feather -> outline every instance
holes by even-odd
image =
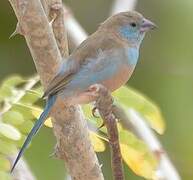
[[[106,32],[102,31],[97,31],[97,32],[91,35],[87,40],[83,41],[79,47],[75,50],[73,52],[69,57],[68,59],[63,62],[58,72],[53,79],[52,79],[44,93],[43,97],[56,94],[65,89],[66,85],[71,82],[76,74],[80,71],[83,66],[86,67],[86,66],[91,60],[95,61],[97,58],[99,53],[103,51],[117,49],[126,46],[125,44],[112,33],[106,34]]]
[[[52,96],[50,97],[49,97],[45,108],[44,110],[37,121],[36,122],[26,139],[22,147],[19,152],[15,161],[12,167],[11,171],[12,173],[19,160],[23,154],[25,150],[31,141],[33,137],[37,134],[38,131],[41,127],[45,121],[49,113],[51,108],[55,102],[57,96]]]

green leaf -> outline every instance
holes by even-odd
[[[94,117],[92,114],[92,109],[93,107],[89,104],[85,104],[87,105],[83,105],[82,108],[85,115],[87,119],[88,120],[93,124],[98,127],[100,127],[100,126],[103,122],[103,121],[100,116],[101,115],[96,115],[99,117]],[[102,129],[104,129],[103,127]]]
[[[5,85],[2,85],[0,88],[0,102],[5,100],[5,98],[10,97],[12,94],[12,88]]]
[[[0,171],[0,180],[11,180],[12,179],[10,173],[4,172],[5,171]]]
[[[43,88],[40,84],[40,86],[38,86],[32,89],[34,91],[38,94],[41,96],[39,97],[42,97],[44,90],[43,92]]]
[[[17,129],[12,126],[8,124],[2,123],[0,123],[0,134],[12,140],[15,140],[16,141],[20,139],[21,138],[21,134],[20,133]]]
[[[16,142],[17,147],[20,148],[22,147],[25,141],[27,136],[23,135],[22,135],[19,141]]]
[[[2,116],[3,122],[4,122],[14,125],[19,125],[23,123],[25,121],[23,116],[20,112],[11,110],[3,114],[3,118]]]
[[[4,99],[8,97],[9,97],[10,99],[13,94],[15,89],[16,92],[15,86],[16,86],[24,82],[25,82],[24,78],[21,78],[23,77],[16,75],[12,75],[14,76],[11,76],[5,79],[2,83],[0,89],[0,101],[6,100]]]
[[[28,120],[27,119],[24,123],[19,126],[18,127],[19,130],[24,134],[28,134],[31,130],[34,124],[32,121]]]
[[[16,153],[17,152],[17,148],[16,147],[13,143],[4,141],[5,140],[0,139],[0,153],[7,155],[12,155]]]
[[[31,106],[19,103],[16,103],[15,105],[14,103],[11,110],[16,111],[22,114],[24,119],[26,119],[31,120],[35,118],[32,112],[32,110],[34,107],[35,106]]]
[[[0,155],[0,171],[9,171],[11,166],[10,161],[6,158],[4,157],[6,156]]]
[[[148,98],[140,93],[138,91],[128,87],[123,87],[113,93],[114,98],[117,104],[120,104],[120,106],[124,106],[126,109],[131,108],[132,108],[141,113],[145,118],[152,128],[158,132],[158,133],[163,134],[165,129],[165,123],[160,110],[158,106]]]
[[[26,81],[24,78],[18,75],[13,75],[9,77],[4,80],[2,84],[8,86],[9,87],[13,87],[18,85]]]
[[[28,104],[32,104],[36,102],[40,97],[41,99],[41,94],[40,94],[37,92],[32,90],[28,90],[21,100],[20,99],[20,103]]]

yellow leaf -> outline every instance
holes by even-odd
[[[52,123],[51,118],[49,118],[45,121],[44,125],[50,128],[54,127],[53,126]]]
[[[126,109],[131,108],[135,109],[137,111],[143,116],[144,116],[147,121],[154,130],[160,134],[163,134],[165,129],[165,122],[163,118],[160,110],[158,106],[147,97],[136,90],[132,88],[124,86],[124,87],[121,88],[113,93],[114,97],[116,101],[120,106],[124,106]]]
[[[147,160],[146,153],[138,151],[130,146],[129,146],[125,144],[120,144],[122,157],[126,164],[138,175],[148,179],[155,179],[156,177],[155,171],[156,171],[157,164],[151,162]]]
[[[146,113],[145,115],[144,113],[144,117],[148,120],[150,125],[156,132],[160,134],[164,134],[165,128],[165,121],[164,123],[163,118],[160,112],[161,111],[155,110],[156,111],[152,112],[151,111]]]
[[[42,111],[42,109],[38,108],[32,108],[31,110],[33,115],[35,118],[39,118],[40,115]]]
[[[0,154],[0,163],[1,161],[0,166],[0,171],[9,171],[11,166],[10,162],[4,155]]]
[[[103,152],[105,149],[105,145],[103,141],[98,137],[98,135],[90,131],[90,136],[91,142],[93,146],[95,151],[98,152]]]

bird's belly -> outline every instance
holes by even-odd
[[[129,79],[132,74],[133,70],[134,70],[134,66],[131,66],[125,65],[120,68],[121,70],[117,72],[114,76],[109,79],[104,80],[101,84],[105,86],[108,90],[112,92],[116,90],[126,83]]]
[[[124,65],[126,66],[122,66],[121,70],[117,72],[114,76],[109,79],[103,80],[105,81],[100,82],[100,84],[104,85],[108,90],[112,92],[116,90],[126,83],[129,79],[132,74],[133,70],[134,70],[134,66],[130,66]],[[73,104],[86,104],[95,101],[96,99],[94,98],[97,98],[93,96],[87,91],[88,89],[85,91],[80,93],[75,96],[71,97],[68,99],[68,103],[72,105]]]

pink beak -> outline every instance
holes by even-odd
[[[156,24],[155,24],[149,20],[145,18],[143,20],[142,26],[141,24],[140,31],[143,32],[149,32],[147,31],[152,30],[156,28],[157,28]]]

